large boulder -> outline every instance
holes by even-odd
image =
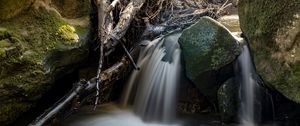
[[[202,93],[210,98],[216,99],[217,90],[221,84],[231,76],[233,75],[232,64],[231,64],[236,58],[240,51],[239,47],[235,39],[225,27],[216,21],[211,18],[207,17],[203,17],[196,23],[183,31],[181,37],[179,38],[179,42],[181,46],[184,60],[186,76],[199,88]]]
[[[72,24],[68,20],[60,15],[57,11],[48,4],[38,0],[33,2],[33,0],[23,3],[22,1],[10,0],[6,1],[1,1],[0,9],[1,13],[0,26],[0,102],[0,121],[1,125],[6,125],[11,122],[34,105],[44,92],[50,89],[54,82],[59,78],[75,69],[78,65],[88,54],[88,46],[85,40],[88,30],[88,24],[79,23],[81,25],[75,25],[77,20],[72,20]],[[19,9],[23,11],[16,11]]]
[[[300,41],[300,0],[276,0],[278,1],[270,0],[239,0],[238,6],[239,10],[240,22],[241,28],[244,34],[248,40],[251,48],[258,73],[260,74],[270,87],[274,88],[290,99],[299,103],[300,103]]]

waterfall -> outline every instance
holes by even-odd
[[[148,121],[158,121],[167,122],[171,121],[174,117],[176,110],[176,93],[177,83],[179,82],[180,70],[180,53],[181,51],[177,42],[179,37],[180,37],[181,33],[174,33],[158,38],[150,42],[150,41],[142,43],[144,47],[142,48],[137,63],[141,70],[135,70],[132,74],[126,88],[125,93],[123,100],[123,104],[127,105],[131,100],[133,103],[133,109],[137,115]]]
[[[256,87],[256,82],[253,74],[256,74],[253,63],[252,62],[249,49],[246,43],[242,47],[242,52],[240,56],[238,58],[238,62],[240,69],[239,73],[240,75],[240,83],[241,85],[240,92],[241,106],[239,116],[240,114],[241,124],[243,126],[255,126],[255,101],[256,95],[255,97]]]
[[[144,41],[140,43],[141,49],[137,63],[137,64],[140,69],[133,71],[125,89],[122,101],[124,105],[129,107],[123,108],[113,107],[113,105],[109,105],[110,107],[106,108],[104,107],[100,110],[92,111],[85,111],[72,120],[68,121],[65,125],[70,126],[180,126],[181,124],[175,119],[176,111],[176,91],[180,76],[180,55],[181,51],[177,41],[181,34],[174,32],[151,41]]]

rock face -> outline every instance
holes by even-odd
[[[19,1],[13,0],[8,0],[10,1],[5,0],[1,0],[0,2],[2,3],[0,7],[0,20],[8,19],[13,17],[20,13],[22,11],[28,8],[34,1],[35,0],[17,0]]]
[[[248,40],[254,57],[254,61],[256,65],[258,72],[268,84],[271,87],[276,89],[290,99],[299,103],[300,103],[300,47],[300,0],[282,0],[278,1],[270,0],[239,0],[239,4],[238,4],[241,28]]]
[[[235,39],[229,32],[226,28],[219,23],[208,17],[203,17],[196,23],[183,31],[181,37],[179,38],[179,42],[182,48],[183,55],[185,67],[186,76],[199,88],[204,95],[214,98],[216,98],[216,94],[217,90],[221,84],[220,82],[227,80],[233,73],[230,63],[235,60],[236,56],[240,53],[239,47]]]
[[[88,28],[88,24],[76,23],[81,25],[75,25],[77,20],[68,21],[69,19],[60,16],[58,12],[44,1],[24,0],[20,1],[12,0],[7,1],[1,1],[0,10],[0,92],[0,121],[1,125],[6,125],[11,122],[21,114],[31,108],[44,92],[50,89],[54,81],[75,69],[78,65],[88,54],[88,48],[87,44],[84,40],[87,34]]]
[[[234,78],[230,78],[219,88],[218,93],[218,104],[219,110],[221,114],[222,121],[228,123],[236,121],[238,113],[238,108],[239,108],[238,104],[239,104],[237,100],[238,98],[239,85],[235,82]]]

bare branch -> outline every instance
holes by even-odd
[[[119,41],[113,41],[116,40],[120,40],[125,34],[127,30],[128,29],[131,22],[136,14],[140,9],[144,3],[146,1],[144,0],[139,0],[137,1],[131,1],[121,13],[122,14],[119,21],[116,26],[113,30],[109,37],[107,38],[107,42],[104,44],[106,44],[106,48],[111,48],[113,46],[117,45]],[[111,41],[112,41],[112,43],[108,42]]]

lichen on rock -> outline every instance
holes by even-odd
[[[201,90],[201,92],[207,96],[215,97],[219,85],[214,85],[214,83],[208,82],[203,82],[203,79],[209,80],[204,76],[213,77],[215,73],[213,72],[219,70],[225,66],[233,62],[240,53],[240,49],[236,39],[235,39],[225,27],[216,21],[208,17],[203,17],[196,23],[183,31],[181,37],[179,38],[179,42],[181,46],[184,60],[186,76]],[[223,76],[226,77],[227,75]]]

